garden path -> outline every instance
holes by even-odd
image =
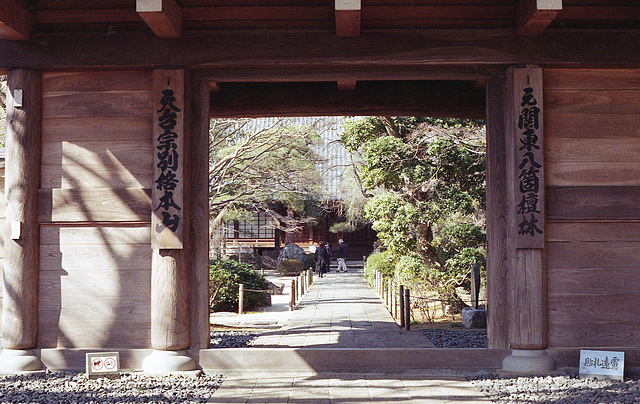
[[[369,287],[364,278],[362,270],[358,268],[346,273],[331,271],[322,278],[315,276],[311,287],[280,329],[264,332],[254,341],[253,347],[289,347],[296,348],[303,347],[326,348],[432,348],[433,344],[421,333],[402,331],[377,296]]]

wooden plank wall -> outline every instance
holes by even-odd
[[[640,280],[640,146],[640,70],[545,70],[545,146],[547,197],[547,252],[549,311],[549,347],[630,347],[640,345],[640,301],[637,297]]]
[[[86,72],[44,73],[43,78],[43,121],[42,170],[39,198],[39,219],[41,226],[40,250],[41,254],[38,346],[42,348],[107,348],[111,347],[150,348],[150,290],[151,268],[150,227],[150,191],[152,184],[152,155],[151,138],[153,119],[151,100],[151,72],[112,72]]]

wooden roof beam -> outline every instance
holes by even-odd
[[[335,0],[335,11],[336,33],[339,36],[360,36],[361,14],[361,0]]]
[[[0,0],[0,38],[8,40],[24,41],[29,39],[33,27],[35,23],[35,16],[20,5],[14,0]]]
[[[340,91],[354,91],[356,88],[356,80],[338,80],[337,83],[337,89]]]
[[[183,12],[174,0],[136,0],[136,10],[140,16],[159,38],[177,38],[181,37],[183,21]]]
[[[562,0],[520,0],[516,12],[516,23],[518,36],[533,36],[540,35],[556,17],[559,11],[562,10]]]

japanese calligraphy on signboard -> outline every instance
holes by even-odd
[[[580,355],[579,374],[580,378],[593,378],[604,379],[623,380],[624,376],[624,371],[625,353],[616,351],[607,351],[581,350]]]
[[[184,224],[183,215],[183,191],[184,183],[183,176],[184,154],[184,72],[179,70],[156,70],[154,74],[154,130],[153,134],[154,154],[154,182],[152,192],[152,247],[160,249],[183,249],[182,237]]]
[[[543,138],[542,70],[534,68],[514,69],[514,104],[516,141],[514,147],[516,153],[514,166],[516,187],[515,192],[515,207],[517,239],[516,248],[544,248],[544,226],[545,222],[544,205]]]

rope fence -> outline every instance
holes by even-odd
[[[431,297],[411,296],[411,290],[393,279],[386,279],[380,271],[375,270],[373,274],[373,279],[370,283],[373,290],[378,294],[384,305],[401,328],[406,330],[410,330],[412,312],[411,307],[411,299],[428,303],[455,304],[459,303],[459,300],[449,299],[442,299]],[[478,266],[474,265],[466,275],[471,275],[472,284],[471,301],[473,307],[477,309],[480,303],[486,303],[487,299],[479,299],[478,295],[480,279]]]
[[[291,312],[307,292],[313,282],[313,273],[311,269],[303,271],[301,274],[291,281],[291,295],[289,305]],[[262,290],[250,289],[246,289],[244,284],[239,284],[238,303],[238,314],[244,314],[244,298],[245,292],[266,293],[270,293],[271,289]]]

